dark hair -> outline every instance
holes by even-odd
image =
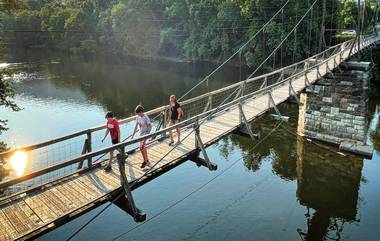
[[[113,118],[114,117],[113,112],[109,111],[109,113],[108,111],[105,117],[106,118]]]
[[[141,105],[137,105],[135,109],[135,113],[137,114],[138,113],[144,112],[144,107]]]

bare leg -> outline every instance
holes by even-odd
[[[147,150],[148,149],[144,148],[142,154],[143,152],[143,155],[144,161],[148,161],[148,157]]]
[[[140,148],[140,151],[143,158],[144,163],[146,159],[145,158],[144,148]]]
[[[108,166],[111,167],[113,158],[114,154],[113,156],[113,151],[110,151],[110,157]]]
[[[180,128],[178,127],[176,128],[177,134],[177,141],[179,144],[180,140],[180,134],[181,136]]]
[[[148,157],[147,153],[147,149],[144,147],[142,148],[140,148],[140,152],[141,152],[143,158],[143,162],[141,166],[141,168],[143,168],[147,165],[149,165]]]
[[[108,172],[112,170],[112,165],[113,155],[113,151],[110,151],[110,156],[108,164],[105,168],[105,171]]]
[[[171,142],[174,142],[173,137],[172,131],[170,129],[169,134],[169,135]]]

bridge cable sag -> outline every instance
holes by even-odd
[[[319,0],[315,0],[313,4],[311,5],[307,11],[294,27],[279,44],[270,54],[249,76],[245,79],[247,80],[257,73],[258,70],[262,68],[265,63],[271,58],[273,54],[277,52],[278,50],[284,43],[289,37],[297,28],[305,18],[308,14],[313,8],[314,6]]]
[[[291,0],[287,0],[283,6],[263,25],[251,38],[247,41],[234,53],[220,65],[218,67],[196,84],[189,90],[179,98],[177,99],[179,100],[183,99],[185,97],[189,94],[200,85],[205,82],[214,74],[220,69],[234,57],[242,51],[251,41],[257,37],[259,33],[263,31],[270,23],[274,19],[278,16],[287,5],[290,1]]]
[[[281,42],[276,48],[267,58],[261,65],[261,66],[272,56],[274,52],[278,50],[286,40],[295,30],[308,14],[310,11],[318,1],[319,0],[315,0],[314,2],[303,16],[298,22],[295,26]],[[87,226],[109,207],[112,203],[116,201],[123,196],[123,192],[118,196],[98,213],[81,227],[70,236],[67,240],[67,241],[72,239],[73,238],[82,230]],[[177,145],[176,145],[171,149],[157,162],[148,170],[140,177],[133,182],[131,186],[131,189],[137,182],[137,181],[144,177],[158,164],[168,155],[175,149]],[[222,103],[209,114],[209,116],[210,116],[216,112],[217,112],[221,105],[222,106],[225,102],[225,101],[232,97],[239,88],[236,89],[236,90],[231,93],[228,97],[224,99]],[[194,128],[190,133],[181,140],[180,143],[184,140],[188,138],[194,131]],[[260,68],[259,66],[251,76],[252,75],[257,72],[258,68]],[[207,120],[207,116],[206,118],[204,118],[202,123]],[[241,50],[248,42],[240,48]],[[277,14],[281,11],[279,11],[275,14]],[[193,89],[197,87],[197,85],[193,88]],[[235,54],[239,52],[239,51],[235,53]],[[273,19],[269,20],[270,21]]]
[[[326,48],[325,30],[326,10],[326,0],[323,0],[322,5],[322,17],[321,30],[319,38],[319,41],[318,52],[321,52],[323,48]]]
[[[98,213],[96,215],[83,225],[71,235],[66,240],[68,241],[72,239],[102,213],[116,201],[123,196],[123,192],[118,196]],[[308,10],[298,22],[288,35],[287,35],[271,54],[261,65],[261,66],[272,56],[274,52],[280,48],[281,46],[292,33],[295,30],[308,14],[310,11],[318,1],[319,0],[315,0]],[[132,183],[131,188],[137,183],[137,181],[149,174],[150,171],[168,155],[175,149],[177,145],[176,145],[171,149],[157,162],[148,170],[140,177],[138,178]],[[218,111],[221,106],[225,103],[225,101],[232,97],[232,96],[242,87],[238,88],[234,91],[226,98],[223,101],[220,105],[211,112],[208,116],[212,116],[214,113]],[[190,133],[181,140],[180,143],[189,137],[194,131],[194,128]],[[200,125],[205,121],[207,120],[207,117],[205,117]],[[193,89],[197,87],[200,84],[198,83]],[[277,14],[281,11],[279,11],[275,14]],[[235,53],[235,54],[239,52],[239,51]],[[256,71],[257,73],[257,68]],[[257,142],[260,143],[262,142]],[[147,219],[150,220],[152,219]]]
[[[182,96],[177,100],[181,100],[182,99],[190,93],[201,84],[205,82],[210,77],[215,73],[228,62],[240,52],[255,38],[256,38],[259,33],[263,31],[266,27],[279,13],[283,13],[284,8],[285,8],[290,1],[291,0],[287,0],[283,6],[258,30],[251,38],[247,41],[232,55],[226,60],[218,67],[208,75],[201,81],[198,83]],[[99,161],[102,158],[107,154],[104,154],[98,158],[95,162]],[[130,138],[131,138],[132,134],[124,139],[124,141]],[[157,116],[153,118],[153,120],[157,118]]]
[[[150,171],[154,169],[155,165],[156,166],[174,150],[180,144],[190,136],[195,130],[196,129],[192,129],[185,137],[181,139],[179,143],[175,145],[161,158],[140,177],[133,181],[130,188],[132,189],[138,182],[140,180],[150,173]],[[124,195],[124,192],[121,192],[121,193],[101,210],[93,217],[89,220],[72,234],[65,240],[67,241],[71,240],[93,221],[102,213],[107,209],[115,202],[119,199]],[[220,107],[224,105],[226,101],[236,94],[236,92],[240,90],[241,87],[239,87],[228,96],[212,111],[204,118],[200,124],[200,125],[204,123],[207,119],[218,111]],[[174,161],[174,160],[168,163],[169,164]]]

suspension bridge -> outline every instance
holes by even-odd
[[[7,162],[17,155],[25,155],[39,165],[32,167],[29,171],[18,176],[12,176],[0,182],[0,240],[20,240],[33,239],[50,231],[107,202],[113,203],[131,215],[136,222],[143,222],[147,217],[137,206],[131,192],[188,160],[199,166],[203,166],[212,171],[217,169],[217,165],[209,159],[206,148],[232,132],[244,135],[254,140],[261,137],[252,131],[250,123],[263,114],[271,110],[275,111],[278,117],[282,118],[277,106],[290,98],[299,103],[298,94],[324,76],[336,69],[352,56],[366,48],[376,45],[380,38],[377,33],[369,35],[360,35],[353,39],[328,48],[317,54],[301,61],[260,76],[252,77],[256,71],[246,79],[231,85],[181,102],[182,107],[186,112],[185,120],[173,126],[166,127],[170,106],[162,106],[146,113],[156,121],[154,125],[155,129],[152,133],[132,139],[126,139],[118,144],[110,146],[101,146],[96,144],[96,136],[104,132],[105,126],[94,127],[41,143],[9,150],[0,154],[0,160]],[[140,165],[143,161],[136,144],[143,140],[149,140],[147,146],[151,164],[147,169],[141,169]],[[182,139],[177,145],[169,146],[165,141],[168,132],[178,127],[182,128]],[[111,151],[119,153],[113,163],[111,172],[104,172],[103,167],[107,159],[103,157]],[[311,7],[267,59],[260,65],[258,69],[270,58],[296,29],[313,6]],[[69,155],[62,154],[62,146],[74,145],[80,148],[73,148]],[[134,116],[120,121],[121,124],[127,125],[135,120]],[[282,11],[283,7],[273,18],[263,25],[262,31],[275,16]],[[244,44],[226,63],[248,44]],[[248,42],[254,39],[255,34]]]
[[[376,35],[362,37],[360,46],[353,40],[331,47],[319,54],[271,73],[249,79],[203,95],[185,101],[181,104],[185,110],[193,110],[191,116],[181,123],[168,127],[164,125],[169,107],[163,106],[147,113],[151,116],[159,116],[161,124],[157,125],[157,130],[150,134],[97,150],[91,149],[91,138],[94,132],[103,130],[105,126],[96,127],[46,142],[2,153],[1,158],[6,159],[17,151],[23,151],[30,155],[40,149],[81,136],[85,137],[82,155],[1,182],[0,187],[5,193],[0,201],[0,240],[29,239],[47,232],[109,201],[113,202],[122,208],[138,222],[145,220],[145,214],[136,207],[131,191],[150,181],[186,161],[190,161],[214,171],[218,167],[208,159],[206,148],[233,131],[244,133],[253,139],[257,138],[250,128],[250,122],[272,108],[281,116],[276,106],[290,98],[298,99],[297,94],[336,68],[353,54],[376,43],[380,38]],[[142,159],[139,151],[132,145],[144,139],[149,139],[148,152],[151,158],[151,165],[148,171],[140,169]],[[120,152],[113,164],[111,173],[104,172],[101,160],[92,162],[95,158],[114,150]],[[177,127],[183,128],[183,140],[173,147],[162,141],[168,131]],[[49,176],[61,169],[75,166],[73,173]],[[45,176],[44,183],[35,186],[36,179]],[[132,122],[133,118],[121,119],[121,123]],[[203,159],[198,155],[203,152]]]

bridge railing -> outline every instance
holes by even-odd
[[[173,126],[167,127],[166,122],[169,115],[169,106],[163,106],[147,112],[147,114],[157,120],[155,123],[155,131],[151,134],[131,140],[126,139],[122,143],[108,147],[95,145],[94,136],[104,133],[105,126],[103,125],[78,132],[52,140],[34,145],[24,147],[7,151],[0,154],[0,159],[8,159],[18,151],[26,152],[29,157],[39,156],[35,153],[61,143],[67,146],[67,142],[78,143],[75,150],[72,154],[63,156],[60,161],[53,158],[49,160],[49,154],[47,154],[47,162],[40,162],[44,165],[39,165],[34,169],[29,170],[24,174],[20,176],[14,176],[5,180],[0,183],[0,190],[5,191],[3,195],[10,195],[22,191],[38,188],[42,185],[63,177],[86,171],[94,167],[99,166],[103,159],[99,158],[104,156],[112,150],[119,150],[134,149],[137,143],[143,139],[153,139],[159,136],[164,136],[169,130],[173,130],[178,126],[182,128],[192,126],[196,120],[202,119],[211,114],[216,114],[221,110],[228,108],[236,104],[249,98],[255,98],[264,94],[268,94],[273,87],[291,82],[295,77],[306,76],[312,71],[334,59],[334,67],[338,66],[345,59],[342,59],[343,53],[347,52],[355,42],[352,40],[337,45],[307,59],[264,75],[258,76],[188,100],[186,100],[181,103],[186,114],[185,120],[178,124]],[[363,42],[363,47],[373,42],[375,36],[367,36]],[[128,124],[134,121],[136,117],[130,117],[119,121],[123,124]],[[353,53],[357,51],[355,46]]]

